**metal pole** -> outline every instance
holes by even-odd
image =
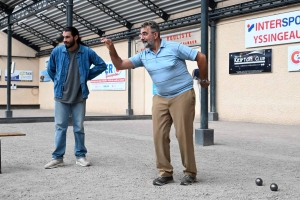
[[[132,90],[131,85],[131,69],[129,69],[128,72],[128,109],[126,110],[126,114],[129,115],[133,115],[133,111],[131,107],[131,88]],[[128,38],[128,57],[131,57],[131,38]]]
[[[11,103],[11,62],[12,44],[12,37],[11,24],[11,20],[12,18],[11,13],[8,17],[8,21],[7,36],[7,109],[5,113],[6,113],[6,118],[12,118],[13,113],[12,112],[10,109]]]
[[[211,46],[210,63],[210,78],[211,82],[210,87],[211,94],[210,99],[210,110],[211,112],[215,112],[216,109],[215,104],[215,21],[213,21],[215,20],[211,21]]]
[[[206,55],[207,59],[208,57],[208,0],[202,0],[201,3],[201,52]],[[208,129],[208,89],[206,88],[201,88],[201,127],[199,128],[204,129]]]
[[[211,38],[210,49],[210,82],[211,80],[210,89],[210,107],[209,120],[212,121],[218,121],[218,114],[216,111],[216,71],[215,66],[216,66],[215,62],[216,58],[216,22],[217,21],[213,20],[211,22],[211,27],[210,31],[211,35],[210,40]]]
[[[208,129],[208,88],[202,88],[201,86],[201,116],[200,125],[201,125],[200,129],[196,129],[195,132],[195,143],[198,145],[206,146],[215,144],[214,143],[214,130],[212,129]],[[206,55],[207,58],[208,56],[208,0],[201,0],[201,52]]]
[[[69,27],[73,26],[73,0],[69,0],[68,2],[67,9],[67,26]]]
[[[73,0],[69,0],[67,6],[67,25],[68,27],[72,27],[73,25]],[[72,115],[70,111],[69,116],[69,118],[68,125],[71,126],[73,125],[72,120]]]

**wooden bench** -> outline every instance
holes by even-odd
[[[0,133],[0,137],[4,137],[17,136],[26,136],[26,134],[22,133]],[[0,175],[2,173],[1,168],[1,139],[0,142]]]

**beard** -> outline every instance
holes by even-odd
[[[154,42],[153,38],[152,40],[145,41],[145,40],[142,41],[144,45],[145,48],[149,48],[153,47],[154,43]]]
[[[68,49],[74,46],[75,44],[75,40],[70,41],[72,42],[64,42],[66,49]]]

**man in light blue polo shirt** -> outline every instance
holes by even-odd
[[[195,114],[195,93],[193,87],[193,80],[187,69],[185,60],[196,61],[199,69],[199,84],[206,89],[210,83],[207,78],[208,73],[206,56],[198,51],[189,47],[179,43],[166,41],[160,38],[160,33],[159,26],[155,21],[150,21],[142,24],[140,32],[140,37],[146,49],[131,58],[122,60],[118,55],[111,39],[102,38],[102,42],[106,44],[112,61],[116,68],[120,70],[129,69],[133,69],[144,65],[157,89],[157,93],[153,98],[152,114],[154,143],[156,156],[156,166],[159,172],[158,178],[153,180],[153,184],[160,186],[173,181],[173,168],[170,157],[170,137],[169,137],[171,125],[174,124],[181,154],[182,163],[185,168],[184,172],[184,176],[181,181],[180,185],[191,185],[196,179],[197,171],[194,150],[193,134],[194,130],[193,125]]]

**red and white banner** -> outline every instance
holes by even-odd
[[[292,12],[281,14],[250,20],[245,20],[245,48],[253,47],[273,45],[278,44],[293,43],[300,42],[300,10]]]
[[[201,33],[200,28],[196,28],[198,29],[194,29],[177,32],[168,34],[165,34],[161,35],[161,38],[166,40],[169,41],[173,41],[181,43],[188,46],[200,46],[201,40]],[[137,53],[138,53],[145,49],[143,44],[140,39],[139,39],[135,41],[136,54]]]
[[[300,69],[300,46],[290,46],[288,49],[288,71],[299,71]]]

